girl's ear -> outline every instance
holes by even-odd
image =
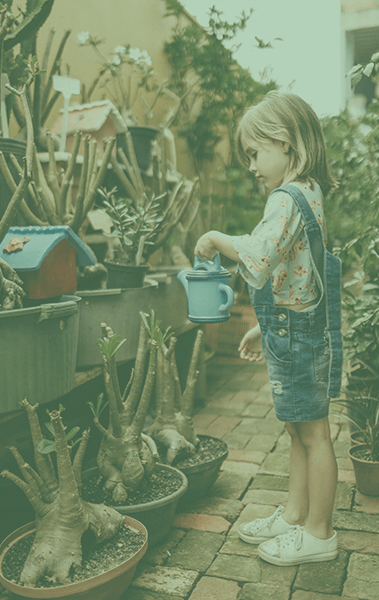
[[[282,142],[283,148],[284,153],[287,154],[288,154],[290,149],[290,145],[288,143],[284,142]]]

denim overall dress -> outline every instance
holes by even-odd
[[[304,311],[296,311],[274,304],[271,275],[262,289],[248,288],[261,330],[263,351],[267,366],[276,414],[279,420],[289,422],[309,421],[327,417],[329,410],[329,398],[340,396],[342,365],[341,303],[341,260],[328,252],[325,248],[321,229],[308,202],[302,192],[296,186],[286,185],[274,191],[284,191],[290,194],[301,213],[304,224],[304,228],[311,251],[311,261],[319,291],[318,303]]]

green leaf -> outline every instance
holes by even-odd
[[[43,454],[47,454],[51,452],[56,451],[56,444],[55,440],[42,439],[37,446],[37,450],[41,453]]]
[[[66,434],[66,441],[68,442],[80,431],[80,427],[77,426],[73,428]]]

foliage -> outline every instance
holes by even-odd
[[[220,226],[229,233],[244,233],[258,222],[258,213],[252,214],[249,210],[253,201],[254,207],[261,208],[265,198],[260,192],[258,185],[247,171],[239,164],[234,147],[235,134],[237,125],[246,108],[255,103],[267,92],[276,87],[274,82],[260,83],[253,80],[248,71],[240,67],[233,57],[233,42],[237,33],[244,29],[251,14],[242,13],[241,17],[231,24],[223,19],[223,13],[212,7],[209,14],[209,23],[205,31],[195,24],[185,25],[183,21],[183,6],[176,0],[166,0],[167,15],[174,15],[177,19],[177,24],[173,31],[172,41],[166,44],[165,49],[173,71],[170,87],[181,99],[181,105],[177,121],[179,136],[185,138],[194,163],[195,170],[198,175],[216,159],[221,166],[219,170],[214,170],[212,176],[214,182],[217,186],[217,191],[203,191],[203,202],[208,204],[209,200],[218,207],[217,214],[224,206],[224,222]],[[229,147],[227,159],[223,160],[218,151],[219,142],[226,139]]]
[[[101,194],[106,198],[103,202],[105,210],[112,220],[114,227],[114,231],[111,235],[118,238],[120,244],[120,248],[117,252],[117,256],[120,261],[129,264],[140,265],[143,261],[143,254],[145,246],[153,244],[152,239],[156,234],[157,227],[159,223],[163,218],[159,211],[161,196],[156,199],[153,193],[150,199],[144,194],[145,205],[133,206],[132,201],[115,197],[115,188],[109,192],[105,190],[101,190]]]

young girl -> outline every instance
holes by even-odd
[[[327,165],[325,143],[319,120],[309,105],[295,94],[268,92],[262,102],[246,111],[237,131],[237,146],[240,159],[264,185],[269,195],[262,220],[250,235],[230,236],[213,230],[205,234],[197,242],[195,253],[201,260],[212,260],[217,250],[238,263],[240,272],[248,284],[259,325],[247,333],[240,344],[241,357],[251,361],[266,360],[276,414],[285,424],[291,440],[289,494],[286,507],[279,507],[271,517],[243,524],[239,529],[240,539],[252,544],[259,544],[259,556],[268,562],[279,565],[295,565],[307,562],[331,560],[337,556],[337,536],[332,527],[332,514],[337,481],[337,467],[332,445],[328,417],[329,397],[339,397],[342,363],[342,343],[340,315],[340,261],[324,249],[326,234],[323,210],[323,196],[336,185]]]

